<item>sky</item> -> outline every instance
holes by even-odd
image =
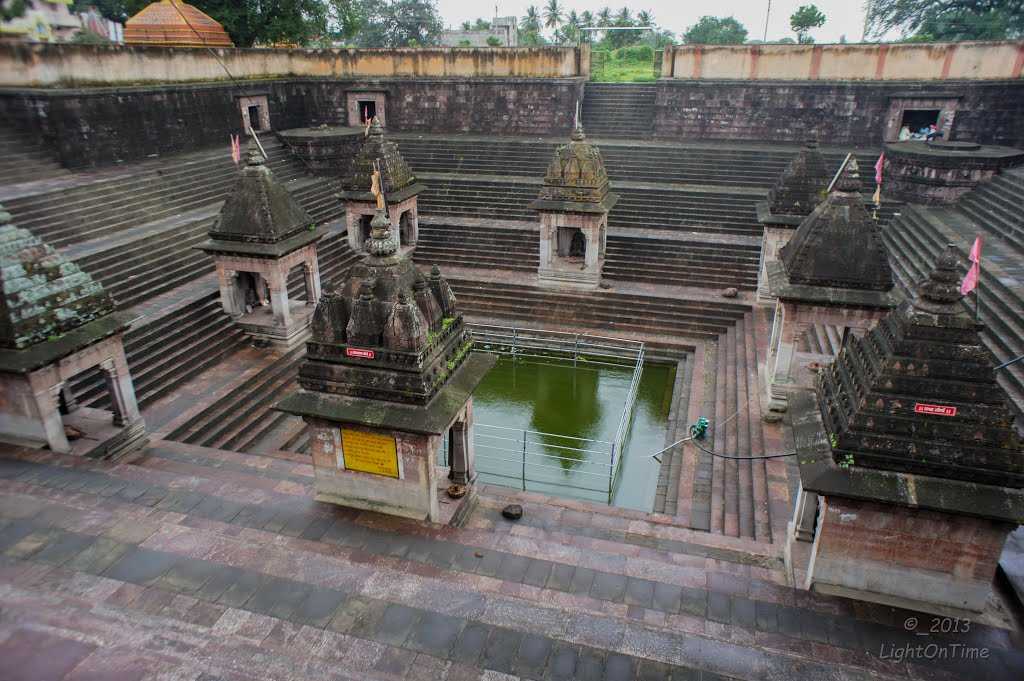
[[[748,39],[763,39],[768,0],[717,0],[713,2],[687,2],[683,0],[618,0],[614,2],[597,2],[590,0],[561,0],[565,10],[589,11],[596,12],[606,5],[615,10],[625,5],[634,13],[641,10],[652,11],[657,24],[680,35],[704,14],[722,17],[733,16],[749,30]],[[826,16],[825,26],[810,31],[817,43],[839,42],[843,34],[848,42],[859,42],[862,38],[864,22],[864,0],[772,0],[767,34],[769,41],[796,36],[789,28],[789,16],[802,4],[814,3]],[[496,1],[499,16],[515,15],[522,18],[527,7],[533,5],[543,9],[544,0],[436,0],[445,25],[457,27],[464,21],[481,17],[489,19],[494,16]]]

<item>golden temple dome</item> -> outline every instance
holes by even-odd
[[[221,24],[193,6],[177,0],[160,0],[151,4],[126,21],[124,32],[125,43],[131,45],[143,45],[193,47],[234,47],[233,43]]]

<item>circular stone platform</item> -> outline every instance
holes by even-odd
[[[1024,164],[1024,150],[1004,146],[984,145],[968,141],[951,141],[935,140],[930,142],[922,141],[910,141],[885,144],[885,178],[883,187],[886,194],[908,202],[938,204],[955,202],[964,194],[991,179],[1002,169]]]
[[[320,126],[279,131],[278,135],[294,154],[304,161],[312,171],[335,175],[344,175],[347,170],[365,135],[363,127],[331,126]]]

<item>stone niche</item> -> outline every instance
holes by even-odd
[[[242,130],[248,132],[251,128],[258,133],[272,130],[268,98],[266,94],[237,97],[242,120]]]
[[[346,100],[347,122],[348,126],[364,126],[367,120],[377,119],[382,126],[387,126],[387,114],[386,109],[387,91],[375,89],[355,89],[346,91]]]
[[[961,95],[922,92],[910,94],[897,94],[889,96],[889,107],[886,118],[883,140],[888,143],[898,141],[901,128],[907,123],[913,132],[930,124],[935,124],[943,139],[951,139],[955,116],[960,105]]]
[[[577,126],[568,144],[559,147],[548,167],[539,196],[531,205],[540,215],[540,238],[538,280],[542,284],[568,287],[595,288],[600,284],[607,243],[608,214],[617,201],[617,195],[609,191],[609,180],[599,149],[587,141],[581,127]]]
[[[940,204],[954,203],[965,194],[995,177],[1001,170],[1024,164],[1024,150],[1001,146],[983,145],[962,141],[933,140],[896,142],[885,145],[885,179],[883,186],[886,195],[911,203]]]

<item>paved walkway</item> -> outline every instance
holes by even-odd
[[[903,628],[911,613],[798,592],[786,586],[778,555],[743,540],[692,531],[647,515],[487,488],[465,528],[442,528],[312,502],[311,468],[294,460],[252,456],[156,441],[136,464],[114,464],[12,449],[0,450],[0,678],[39,681],[54,679],[266,679],[579,680],[868,679],[1024,679],[1020,633],[978,622],[959,637],[917,636]],[[892,655],[926,642],[950,653],[959,645],[988,651],[984,659],[897,660]],[[512,499],[525,503],[526,517],[516,525],[500,517],[500,506]]]

